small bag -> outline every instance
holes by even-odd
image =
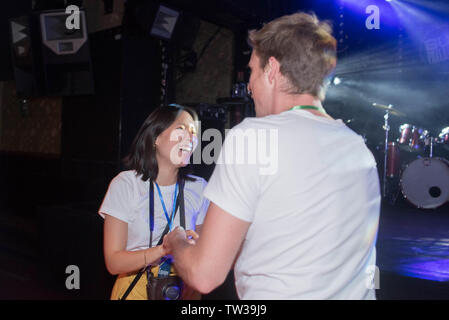
[[[170,275],[163,277],[156,277],[153,273],[152,266],[150,265],[140,270],[120,300],[125,300],[145,271],[147,275],[147,296],[148,300],[181,300],[184,288],[184,284],[181,278],[175,275],[170,274]],[[185,219],[184,196],[183,192],[184,186],[184,181],[180,181],[179,195],[176,203],[176,207],[174,215],[176,216],[178,205],[180,210],[180,224],[185,230]],[[154,226],[154,190],[153,183],[150,179],[150,209],[149,207],[150,215],[150,238],[149,247],[152,248],[152,238]],[[162,244],[164,236],[169,232],[169,226],[168,223],[157,245]]]
[[[147,270],[147,275],[148,279],[147,288],[147,292],[148,300],[181,300],[184,288],[184,284],[181,278],[177,276],[155,277],[152,272]]]

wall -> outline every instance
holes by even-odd
[[[30,99],[27,104],[27,108],[21,107],[21,101],[15,96],[15,85],[14,81],[5,81],[0,87],[1,92],[0,99],[0,151],[18,153],[28,153],[50,155],[60,155],[61,123],[61,98],[57,97],[46,97]]]
[[[229,97],[231,92],[233,68],[233,33],[230,29],[221,28],[215,38],[209,44],[205,50],[203,56],[199,58],[195,72],[187,73],[176,83],[176,101],[179,103],[216,103],[217,97]],[[217,31],[219,27],[211,23],[202,20],[197,37],[194,43],[193,49],[199,56],[207,43]]]

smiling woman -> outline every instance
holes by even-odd
[[[182,110],[172,124],[157,137],[155,142],[156,150],[156,158],[159,160],[158,163],[184,167],[184,166],[188,165],[190,157],[198,142],[196,125],[194,121],[195,114]]]
[[[118,277],[110,299],[148,299],[145,276],[140,277],[143,269],[150,270],[156,277],[164,275],[169,270],[170,275],[177,273],[167,262],[165,250],[160,244],[165,233],[175,227],[183,225],[187,231],[187,235],[196,239],[199,225],[203,222],[209,203],[202,195],[206,184],[205,180],[188,174],[188,163],[196,144],[196,127],[197,115],[192,109],[178,105],[171,105],[158,108],[146,119],[135,138],[128,155],[124,160],[127,171],[123,171],[112,180],[98,214],[104,218],[104,253],[107,270]],[[197,294],[188,288],[185,288],[177,298],[189,299],[198,298]],[[130,285],[136,279],[135,286]]]
[[[138,173],[142,175],[142,180],[152,179],[162,184],[171,184],[176,182],[176,174],[179,171],[180,178],[186,178],[188,173],[187,163],[176,157],[180,150],[181,144],[188,144],[189,140],[193,142],[196,138],[196,124],[198,120],[196,112],[187,107],[176,105],[165,106],[160,107],[150,114],[141,127],[134,140],[128,155],[124,160],[125,166],[130,169],[134,169]]]

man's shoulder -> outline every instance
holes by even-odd
[[[238,130],[257,129],[261,129],[278,128],[281,126],[282,122],[282,118],[278,115],[268,115],[270,116],[260,117],[248,117],[238,124],[234,126],[231,130]]]

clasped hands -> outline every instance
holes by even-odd
[[[194,230],[185,230],[181,227],[176,227],[176,228],[164,236],[162,246],[162,248],[166,255],[168,254],[172,254],[176,246],[183,243],[187,243],[191,245],[195,245],[197,240],[198,240],[199,236]]]

